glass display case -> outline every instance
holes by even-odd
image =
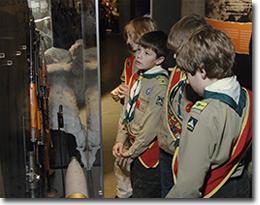
[[[34,19],[36,30],[38,30],[43,42],[41,50],[44,50],[45,61],[48,73],[49,94],[48,98],[50,126],[52,144],[49,149],[50,159],[50,172],[56,172],[49,177],[51,189],[57,190],[57,197],[66,197],[66,173],[72,157],[76,157],[84,172],[87,183],[89,198],[98,198],[103,197],[102,184],[102,150],[101,141],[100,86],[98,38],[96,15],[97,1],[93,0],[32,0],[28,0],[28,6],[31,8]],[[63,120],[63,126],[59,125],[59,120]],[[62,115],[60,119],[59,114]]]
[[[2,83],[0,91],[2,99],[1,104],[1,132],[3,137],[0,138],[0,196],[4,198],[44,198],[49,197],[60,198],[71,197],[74,193],[67,193],[67,185],[77,187],[76,191],[86,198],[103,198],[103,183],[101,130],[101,116],[99,52],[98,21],[98,2],[94,0],[22,0],[20,1],[1,1],[0,6],[0,67],[2,74],[0,78]],[[84,174],[77,180],[69,180],[74,176],[67,176],[72,166],[74,171],[79,171]]]

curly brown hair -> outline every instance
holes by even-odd
[[[176,51],[177,57],[176,61],[178,66],[184,71],[195,75],[196,71],[203,69],[205,69],[208,78],[214,78],[221,79],[226,77],[230,77],[234,75],[234,71],[235,53],[234,45],[230,37],[225,33],[217,29],[210,28],[206,26],[198,29],[191,33],[183,43]]]

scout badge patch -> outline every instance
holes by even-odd
[[[198,121],[198,120],[192,117],[190,117],[190,119],[188,121],[187,125],[188,131],[189,129],[192,133],[194,129],[196,125],[196,124]]]
[[[156,101],[156,105],[162,106],[163,105],[164,97],[158,96]]]

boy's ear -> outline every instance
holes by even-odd
[[[162,64],[165,59],[166,58],[162,56],[160,57],[156,60],[156,65],[158,65]]]
[[[204,79],[208,76],[207,75],[206,70],[203,68],[204,69],[200,69],[201,75],[203,80]]]

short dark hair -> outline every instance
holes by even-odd
[[[139,45],[145,48],[150,48],[156,53],[157,57],[157,59],[162,56],[166,58],[166,57],[169,53],[169,50],[166,45],[167,41],[167,37],[168,37],[166,33],[162,31],[153,31],[148,33],[147,33],[142,36],[139,41]]]
[[[215,78],[220,79],[233,76],[234,74],[235,52],[234,45],[230,37],[225,33],[217,29],[206,27],[202,27],[190,34],[176,52],[177,56],[176,61],[179,68],[186,72],[191,73],[191,75],[195,75],[196,71],[203,69],[205,69],[208,78]]]

